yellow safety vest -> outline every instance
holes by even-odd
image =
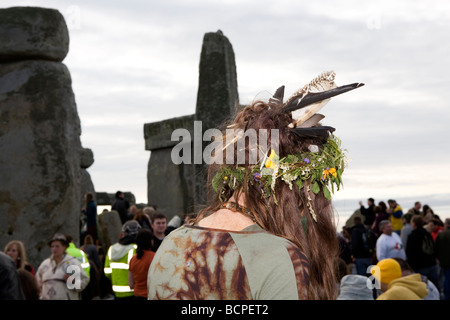
[[[75,257],[81,264],[81,266],[89,277],[90,275],[90,266],[87,255],[83,250],[76,248],[75,243],[71,242],[66,250],[66,253],[71,256]]]
[[[115,294],[115,296],[119,298],[133,296],[134,290],[129,287],[128,278],[129,267],[129,263],[136,251],[137,245],[133,244],[127,245],[122,245],[117,243],[109,247],[105,260],[104,272],[107,277],[111,280],[112,284],[112,288]],[[124,256],[118,257],[118,252],[120,255],[122,252]]]

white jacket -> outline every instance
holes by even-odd
[[[75,258],[69,255],[65,255],[62,261],[57,266],[54,259],[51,257],[43,261],[36,272],[36,279],[41,290],[40,299],[43,300],[79,300],[79,293],[89,284],[89,278],[81,266],[80,262]],[[66,274],[72,274],[66,282],[65,278]]]

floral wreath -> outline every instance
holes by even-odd
[[[249,184],[258,186],[258,189],[266,199],[272,196],[275,204],[278,204],[275,194],[276,180],[284,181],[292,191],[294,183],[301,190],[303,187],[317,195],[322,189],[323,194],[326,199],[331,200],[331,193],[334,193],[336,187],[338,191],[343,184],[342,179],[342,175],[347,163],[346,150],[341,150],[341,142],[339,138],[331,134],[320,152],[303,152],[281,158],[281,160],[272,148],[269,156],[264,157],[261,162],[256,165],[250,167],[250,171],[247,176],[245,167],[233,167],[224,166],[220,167],[212,180],[212,186],[214,190],[219,196],[221,202],[227,201],[223,196],[227,188],[234,190]],[[314,219],[317,220],[315,212],[312,208],[310,196],[308,194],[308,207]]]

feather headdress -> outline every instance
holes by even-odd
[[[235,190],[244,185],[256,185],[264,198],[272,197],[275,203],[278,204],[275,191],[276,181],[281,180],[288,184],[291,191],[294,184],[300,189],[305,187],[308,192],[307,205],[313,219],[317,221],[317,217],[312,205],[311,195],[322,191],[325,198],[331,199],[331,194],[335,188],[339,189],[342,184],[341,176],[346,165],[346,158],[339,139],[331,134],[335,129],[329,126],[322,126],[318,123],[326,116],[318,113],[333,97],[365,85],[361,83],[355,83],[338,87],[334,81],[336,74],[332,71],[321,73],[309,83],[294,93],[287,101],[283,103],[285,86],[281,86],[269,100],[268,104],[271,111],[285,119],[287,113],[291,113],[292,119],[288,126],[290,133],[300,138],[312,139],[317,138],[323,138],[322,152],[318,152],[318,145],[309,145],[309,151],[301,151],[295,154],[285,155],[281,158],[272,148],[270,155],[266,154],[260,163],[247,168],[243,166],[232,167],[228,166],[221,166],[212,180],[213,189],[219,194],[220,201],[226,201],[225,190]],[[235,137],[224,149],[229,145],[234,143],[243,136],[242,131],[240,136]]]

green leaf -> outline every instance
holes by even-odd
[[[317,184],[317,180],[312,186],[312,191],[316,194],[318,194],[320,190],[320,187],[318,183]]]
[[[219,183],[222,183],[221,178],[222,174],[221,176],[220,172],[217,172],[215,176],[213,177],[212,182],[212,186],[215,192],[218,193],[218,187]]]
[[[331,195],[330,191],[327,186],[324,186],[323,188],[323,192],[326,199],[331,200]]]

